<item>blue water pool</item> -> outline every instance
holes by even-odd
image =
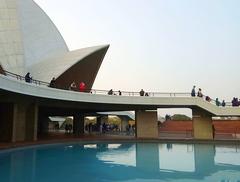
[[[126,181],[142,181],[146,182],[165,181],[170,182],[174,181],[181,182],[195,182],[199,181],[220,182],[240,182],[240,146],[232,145],[217,145],[195,144],[178,144],[170,143],[166,144],[160,143],[121,143],[109,144],[105,143],[91,144],[86,144],[77,143],[73,144],[65,144],[41,146],[4,151],[0,151],[0,182],[80,182],[84,181],[91,182]]]

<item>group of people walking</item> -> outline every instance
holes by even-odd
[[[193,86],[191,93],[191,96],[194,97],[196,96],[199,97],[203,98],[204,96],[202,92],[202,90],[200,87],[198,90],[197,95],[195,90],[196,88],[196,86]],[[215,102],[216,106],[220,106],[225,107],[226,105],[226,103],[224,99],[221,103],[217,97],[215,100]],[[209,96],[205,96],[205,100],[209,102],[213,101],[212,100]]]
[[[108,92],[108,95],[116,95],[113,90],[114,89],[110,89]],[[122,94],[122,93],[119,89],[118,94],[120,97]]]
[[[232,100],[232,105],[233,107],[240,106],[240,100],[238,98],[234,97]]]
[[[86,86],[84,82],[80,82],[79,85],[79,86],[78,88],[75,82],[76,81],[74,81],[69,85],[68,90],[77,91],[84,92],[86,90]],[[57,88],[56,81],[55,77],[54,76],[50,82],[49,87],[53,88]]]
[[[196,96],[196,90],[195,92],[196,86],[193,86],[193,88],[191,92],[191,96],[194,97]],[[203,97],[202,91],[201,88],[199,88],[197,94],[198,97]]]
[[[139,93],[141,97],[142,96],[149,96],[149,94],[142,89],[141,89]]]
[[[149,93],[145,92],[142,88],[139,93],[140,96],[149,96]],[[111,89],[108,91],[108,95],[118,95],[115,93],[114,93],[113,89]],[[122,93],[119,89],[118,94],[120,96],[122,95]]]
[[[198,90],[198,92],[196,92],[196,86],[194,85],[191,91],[191,96],[193,97],[197,97],[195,96],[202,98],[206,97],[205,98],[206,101],[210,102],[213,100],[208,96],[204,96],[200,87]],[[86,86],[84,82],[81,82],[79,83],[79,87],[77,87],[76,83],[73,81],[69,86],[69,90],[84,92],[86,90]],[[226,105],[226,103],[224,99],[221,103],[217,97],[215,100],[215,102],[216,106],[220,106],[225,107]],[[33,79],[30,74],[29,71],[25,76],[25,80],[27,83],[31,83]],[[234,97],[232,101],[232,106],[240,106],[240,101],[238,98]],[[56,80],[55,77],[53,77],[48,87],[57,88],[56,84]],[[149,96],[149,94],[142,89],[141,89],[139,93],[140,96]],[[113,90],[114,89],[110,89],[108,92],[108,95],[116,95]],[[119,89],[118,94],[120,97],[122,94],[122,93]]]

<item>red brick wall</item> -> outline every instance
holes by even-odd
[[[213,121],[213,122],[215,129],[216,132],[229,133],[240,132],[240,121],[238,120],[233,120],[235,121],[230,120],[226,121],[227,120],[222,121],[218,120],[219,121]]]
[[[229,120],[217,120],[213,121],[214,126],[216,134],[217,133],[233,133],[237,132],[240,133],[240,120],[233,120],[235,121]],[[181,131],[192,130],[192,121],[173,121],[169,120],[161,124],[159,128],[159,131],[171,131],[169,132],[177,131]]]
[[[159,131],[181,131],[192,130],[192,121],[169,121],[171,120],[167,121],[161,124],[159,128]]]

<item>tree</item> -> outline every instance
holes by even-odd
[[[187,120],[191,120],[191,118],[183,114],[174,114],[171,118],[171,120],[181,120],[182,121]]]

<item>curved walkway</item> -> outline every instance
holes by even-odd
[[[201,108],[209,112],[215,116],[240,116],[240,107],[219,107],[210,103],[206,101],[201,98],[195,97],[185,96],[175,94],[175,96],[160,97],[156,96],[152,97],[128,96],[106,95],[86,93],[64,90],[57,89],[51,88],[44,86],[28,83],[4,76],[5,75],[0,75],[0,89],[4,91],[10,92],[37,97],[57,100],[73,102],[99,104],[121,106],[121,110],[125,105],[128,110],[131,105],[134,109],[134,106],[142,107],[145,109],[149,107],[149,109],[166,108],[191,108],[196,107]]]

